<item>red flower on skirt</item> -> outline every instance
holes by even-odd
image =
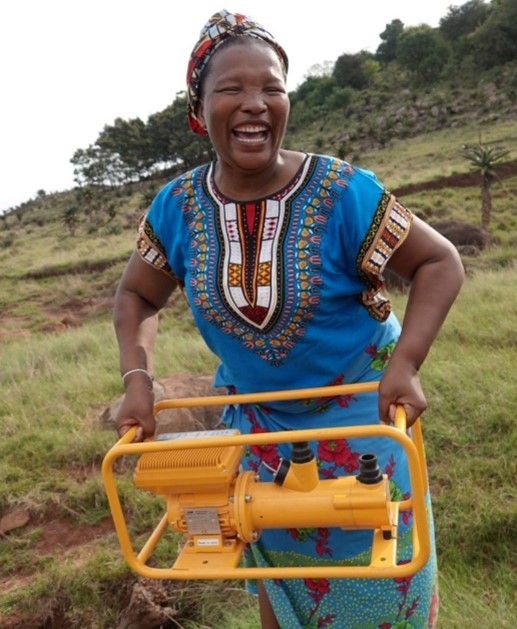
[[[313,592],[318,594],[320,596],[327,594],[330,590],[330,581],[327,579],[304,579],[304,582],[307,588]]]
[[[250,446],[251,453],[266,464],[276,469],[280,463],[280,458],[276,444],[266,444],[264,445],[254,445]],[[252,424],[251,433],[253,434],[269,432],[262,428],[257,422]]]
[[[329,463],[333,463],[340,467],[344,467],[348,473],[354,472],[359,466],[359,453],[353,452],[345,439],[321,441],[318,446],[318,455],[321,460]]]

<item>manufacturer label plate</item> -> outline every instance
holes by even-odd
[[[218,509],[208,509],[188,509],[184,512],[187,525],[187,530],[190,535],[217,534],[221,534],[221,532],[217,510]]]

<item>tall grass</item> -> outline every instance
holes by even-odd
[[[517,335],[514,291],[517,269],[509,268],[493,272],[477,272],[469,279],[423,369],[422,377],[431,406],[423,419],[436,521],[442,592],[441,627],[471,627],[483,620],[484,626],[512,627],[516,614],[514,596],[517,581],[511,564],[515,557],[515,420],[517,393],[512,372]],[[100,429],[99,414],[121,391],[112,324],[107,320],[55,335],[34,335],[29,339],[9,339],[2,347],[0,418],[4,438],[0,444],[0,513],[17,505],[26,507],[35,516],[51,513],[77,522],[96,523],[110,516],[98,470],[102,457],[116,436]],[[4,577],[37,569],[39,575],[25,587],[0,597],[0,619],[14,609],[72,607],[65,626],[110,627],[127,601],[134,577],[124,566],[113,534],[95,545],[87,556],[61,561],[58,555],[35,560],[31,550],[44,531],[33,529],[14,531],[1,542],[0,563]],[[187,321],[165,316],[156,359],[158,376],[176,372],[211,373],[216,362]],[[231,607],[220,600],[221,584],[210,583],[193,586],[204,601],[190,617],[184,613],[181,627],[259,627],[258,616],[253,602],[237,583],[231,595]],[[128,479],[122,485],[137,540],[156,522],[158,507],[153,496],[139,495]],[[406,298],[396,296],[395,308],[402,314]],[[114,591],[125,593],[118,600]],[[76,473],[88,469],[88,475]]]
[[[409,138],[391,141],[389,145],[381,151],[375,149],[360,155],[360,165],[373,170],[389,187],[393,188],[435,179],[442,177],[469,171],[469,166],[461,157],[460,152],[463,144],[477,144],[480,140],[484,143],[493,143],[503,146],[512,151],[513,159],[517,148],[517,133],[514,121],[503,121],[488,126],[483,124],[444,129]]]

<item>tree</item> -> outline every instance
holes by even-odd
[[[476,145],[463,145],[461,152],[464,158],[470,162],[472,169],[480,172],[481,176],[482,219],[481,223],[483,227],[488,229],[491,218],[492,206],[491,187],[494,180],[498,178],[495,169],[496,164],[509,154],[510,151],[485,144],[480,142]]]
[[[128,120],[117,118],[112,125],[105,125],[96,142],[97,146],[117,157],[123,165],[128,180],[137,179],[147,174],[155,162],[151,146],[146,131],[146,124],[139,118]]]
[[[485,21],[489,13],[489,6],[482,0],[471,0],[460,6],[450,6],[447,13],[440,21],[439,26],[439,30],[443,37],[454,44],[460,41],[460,39],[473,32]]]
[[[154,167],[163,169],[175,164],[180,164],[185,168],[190,168],[197,164],[209,161],[215,157],[209,138],[193,134],[189,128],[186,115],[186,92],[179,92],[172,104],[162,111],[154,114],[148,118],[146,132],[149,145],[154,162]]]
[[[486,69],[517,60],[517,0],[493,0],[490,6],[490,11],[486,20],[468,38],[475,61],[480,66]]]
[[[353,97],[354,90],[349,87],[339,87],[333,77],[329,76],[315,76],[313,75],[306,78],[296,91],[290,94],[291,104],[291,113],[289,123],[289,130],[293,131],[311,122],[321,116],[332,110],[342,110],[349,105]]]
[[[398,40],[404,29],[404,23],[399,19],[394,19],[388,24],[387,24],[385,29],[380,35],[382,42],[378,47],[375,55],[378,61],[384,64],[386,64],[396,59]]]
[[[364,50],[353,54],[346,53],[340,56],[336,61],[332,75],[338,87],[350,87],[360,90],[366,88],[371,82],[372,76],[371,65],[365,63],[375,58],[372,54]]]
[[[98,186],[107,184],[113,186],[120,184],[125,180],[126,176],[123,165],[119,157],[115,154],[95,144],[83,149],[77,149],[70,161],[74,166],[74,179],[79,186],[86,185]]]
[[[436,81],[447,63],[450,53],[449,47],[437,30],[423,23],[423,25],[406,29],[401,35],[398,42],[396,59],[400,65],[411,73],[416,82],[422,84]]]
[[[63,221],[65,225],[68,229],[71,236],[73,237],[79,224],[79,218],[78,216],[79,210],[77,206],[69,206],[63,213]]]

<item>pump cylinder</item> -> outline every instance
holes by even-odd
[[[256,482],[251,475],[244,474],[235,487],[233,518],[240,538],[244,541],[251,542],[256,540],[258,532],[264,529],[289,528],[337,527],[347,529],[368,529],[387,528],[395,525],[389,506],[390,497],[388,480],[385,476],[381,482],[369,485],[360,482],[354,476],[323,480],[311,491],[303,492],[279,486],[274,483]]]

